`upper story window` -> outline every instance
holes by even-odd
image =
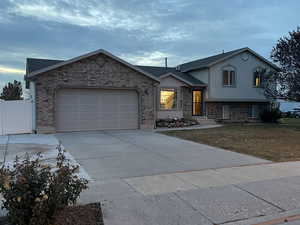
[[[176,110],[177,106],[177,92],[176,88],[161,88],[160,91],[160,109],[163,110]]]
[[[234,68],[232,67],[227,67],[223,69],[223,86],[228,87],[235,87],[236,85],[236,72]]]
[[[262,83],[262,78],[264,71],[264,69],[260,68],[256,68],[253,74],[253,86],[256,87],[261,87]]]

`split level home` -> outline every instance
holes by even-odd
[[[102,49],[67,60],[57,60],[28,58],[25,78],[27,87],[34,102],[34,129],[41,133],[50,132],[119,129],[150,129],[155,128],[155,122],[159,119],[174,118],[227,120],[232,121],[252,121],[257,119],[260,111],[269,106],[270,100],[264,95],[264,91],[261,87],[261,79],[256,71],[264,69],[268,71],[278,71],[278,67],[249,48],[242,48],[189,62],[173,67],[162,67],[133,65]]]

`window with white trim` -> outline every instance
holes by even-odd
[[[160,91],[160,109],[163,110],[176,110],[177,108],[177,89],[175,88],[161,88]]]
[[[223,69],[223,86],[226,87],[232,87],[236,86],[236,71],[232,68],[226,68],[228,69]]]

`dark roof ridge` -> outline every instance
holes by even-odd
[[[36,60],[42,60],[57,61],[66,61],[61,59],[56,59],[42,58],[38,57],[40,58],[34,57],[28,57],[25,59],[29,60],[27,59],[31,60],[29,59]]]
[[[178,66],[180,66],[186,64],[193,63],[201,60],[205,60],[210,58],[220,56],[224,54],[229,54],[239,51],[248,49],[248,47],[245,47],[241,48],[225,52],[224,52],[217,54],[212,55],[202,58],[197,59],[183,63]]]

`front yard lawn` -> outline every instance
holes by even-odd
[[[281,124],[228,124],[223,126],[223,127],[199,130],[169,131],[165,131],[160,133],[172,136],[218,147],[241,153],[247,154],[277,162],[288,161],[295,161],[300,160],[300,119],[283,119]]]

